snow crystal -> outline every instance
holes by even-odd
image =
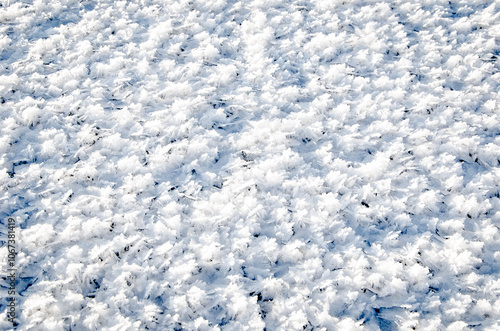
[[[88,330],[432,330],[499,329],[500,315],[499,281],[500,263],[500,132],[499,66],[500,10],[496,1],[279,1],[200,1],[39,1],[30,2],[0,1],[0,186],[0,222],[6,226],[8,217],[17,219],[17,293],[19,330]],[[1,239],[3,288],[8,288],[7,226]],[[0,328],[9,329],[7,302],[2,300]]]

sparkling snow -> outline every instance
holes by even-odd
[[[177,0],[103,1],[49,0],[22,1],[0,0],[0,199],[2,292],[7,287],[7,217],[18,220],[18,330],[470,330],[500,330],[500,4],[492,0],[375,1],[297,0]],[[0,302],[0,329],[10,329],[5,299]]]

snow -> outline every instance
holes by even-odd
[[[500,73],[499,68],[500,8],[493,0],[413,1],[248,0],[34,1],[0,1],[0,220],[4,226],[10,216],[18,221],[18,330],[412,330],[490,330],[500,328],[500,197]],[[7,288],[7,227],[1,229],[2,288]],[[7,301],[0,301],[1,329],[13,328],[7,320]]]

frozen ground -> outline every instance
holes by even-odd
[[[6,222],[11,215],[20,223],[18,250],[19,330],[398,330],[492,330],[500,328],[500,94],[500,4],[494,1],[263,1],[200,0],[156,1],[18,1],[0,0],[0,167],[2,240],[0,268],[7,269]],[[5,299],[1,300],[0,329],[8,329]],[[2,299],[6,283],[2,270]]]

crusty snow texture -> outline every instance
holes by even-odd
[[[6,219],[12,216],[18,220],[18,330],[379,330],[491,330],[500,328],[500,94],[500,4],[492,0],[353,1],[317,0],[258,0],[24,1],[0,0],[0,167],[2,239],[1,268],[7,270]],[[2,298],[0,328],[10,328]],[[7,284],[3,271],[2,292]]]

